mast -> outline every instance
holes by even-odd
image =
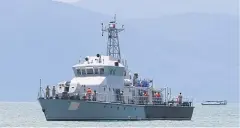
[[[124,30],[123,26],[125,25],[122,25],[122,28],[117,28],[116,14],[115,13],[114,20],[109,22],[108,26],[105,26],[105,28],[102,22],[102,35],[103,37],[103,33],[106,32],[108,33],[107,50],[107,56],[111,56],[118,59],[120,62],[121,60],[121,55],[119,42],[118,33]]]
[[[40,86],[38,94],[38,98],[41,98],[42,97],[42,93],[41,90],[42,92],[41,80],[40,78]]]

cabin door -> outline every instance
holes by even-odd
[[[116,101],[120,101],[120,89],[115,89]]]
[[[65,92],[69,92],[69,86],[65,86],[64,91]]]

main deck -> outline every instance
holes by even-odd
[[[102,94],[98,94],[98,97],[105,97],[105,101],[100,100],[88,99],[85,98],[84,95],[79,94],[74,96],[48,97],[50,98],[44,97],[39,97],[38,100],[41,105],[44,114],[47,121],[81,121],[104,120],[191,120],[194,108],[191,101],[184,100],[181,105],[177,103],[174,99],[170,101],[166,101],[166,102],[159,98],[153,98],[152,103],[153,104],[149,104],[147,96],[137,96],[133,98],[135,100],[122,100],[128,98],[128,96],[119,96],[119,100],[116,102],[108,102],[107,96]],[[116,97],[115,96],[110,97]]]
[[[105,120],[191,120],[193,112],[194,107],[190,106],[169,106],[162,104],[156,104],[152,105],[146,104],[136,104],[118,103],[114,103],[94,101],[89,101],[73,99],[48,99],[38,98],[40,105],[41,103],[42,110],[44,114],[47,121],[82,121]]]

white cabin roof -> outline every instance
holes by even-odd
[[[58,85],[61,84],[65,85],[68,81],[62,81],[58,83]]]
[[[80,62],[80,63],[73,66],[74,67],[76,68],[77,67],[94,66],[92,67],[97,66],[115,66],[115,62],[117,62],[119,61],[115,58],[111,56],[101,56],[101,58],[100,58],[96,56],[87,56],[88,60],[87,62],[84,58],[84,61]],[[124,67],[124,65],[120,63],[119,64],[118,66],[120,67]]]

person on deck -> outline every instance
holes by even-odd
[[[91,100],[91,97],[92,91],[89,87],[87,90],[87,96],[88,100]]]
[[[123,91],[121,91],[120,94],[120,102],[124,103],[123,102],[124,100],[122,99],[124,99],[123,95]]]
[[[50,95],[50,89],[48,85],[46,88],[46,99],[48,99]]]
[[[52,97],[54,98],[56,94],[56,90],[54,85],[52,91]]]
[[[147,104],[148,102],[148,95],[147,91],[144,91],[144,104]]]
[[[93,97],[93,101],[96,101],[96,90],[94,90]]]
[[[157,103],[160,104],[160,92],[157,92],[156,95]]]
[[[182,102],[182,97],[181,92],[178,97],[178,102],[181,106]]]

